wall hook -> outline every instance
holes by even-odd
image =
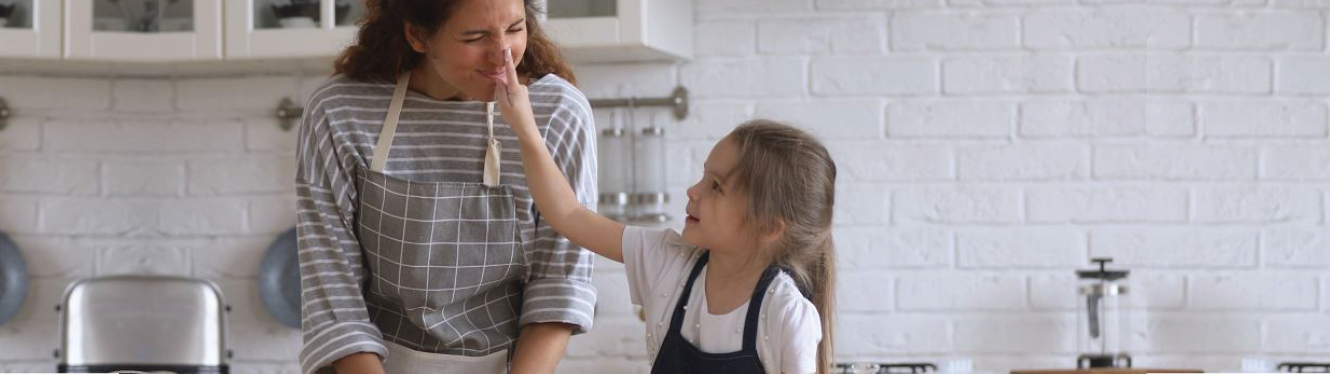
[[[284,131],[289,131],[294,127],[294,122],[298,120],[303,116],[304,108],[295,105],[295,103],[289,98],[283,98],[275,111],[275,115],[279,121],[279,127]]]
[[[11,112],[8,106],[6,101],[0,96],[0,131],[3,131],[7,127],[8,120],[11,116]]]

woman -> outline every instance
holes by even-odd
[[[301,129],[298,153],[299,247],[302,283],[304,347],[300,358],[303,371],[443,373],[553,372],[572,334],[590,330],[596,295],[591,280],[592,255],[561,237],[541,219],[527,190],[515,136],[498,116],[487,115],[487,104],[495,95],[493,76],[504,74],[504,52],[519,62],[518,71],[530,91],[536,116],[549,148],[584,206],[595,203],[595,136],[590,107],[554,46],[539,30],[532,0],[371,0],[356,41],[336,60],[334,75],[311,95]]]

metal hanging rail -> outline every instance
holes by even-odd
[[[681,86],[674,89],[669,97],[657,98],[638,98],[616,99],[594,99],[589,101],[593,108],[632,107],[649,107],[658,106],[671,107],[675,119],[681,120],[687,117],[689,110],[689,94],[687,89]]]
[[[681,120],[687,117],[689,112],[689,93],[687,89],[681,86],[675,88],[669,97],[649,98],[640,98],[632,97],[624,99],[590,99],[590,104],[595,108],[632,107],[670,107],[675,119]],[[279,126],[284,130],[289,130],[294,127],[294,122],[300,119],[304,110],[288,98],[284,98],[280,102],[274,114],[279,120]],[[3,115],[0,115],[0,121],[3,121]],[[0,127],[4,123],[0,122]]]

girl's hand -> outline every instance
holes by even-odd
[[[495,79],[495,98],[503,118],[519,137],[526,138],[531,135],[537,134],[533,111],[531,106],[527,87],[521,84],[516,71],[510,49],[502,50],[505,75]]]
[[[623,262],[622,251],[622,241],[623,225],[601,216],[581,206],[573,189],[552,157],[536,126],[527,88],[520,83],[510,53],[504,50],[505,73],[502,78],[496,78],[496,98],[503,117],[519,139],[523,167],[529,191],[543,219],[560,234],[578,245],[616,261]]]

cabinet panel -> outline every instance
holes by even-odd
[[[65,57],[69,59],[107,61],[167,62],[201,60],[217,60],[222,58],[221,31],[221,0],[66,0],[65,5]]]
[[[59,58],[61,54],[61,21],[62,5],[61,0],[0,0],[0,57],[39,58]]]

